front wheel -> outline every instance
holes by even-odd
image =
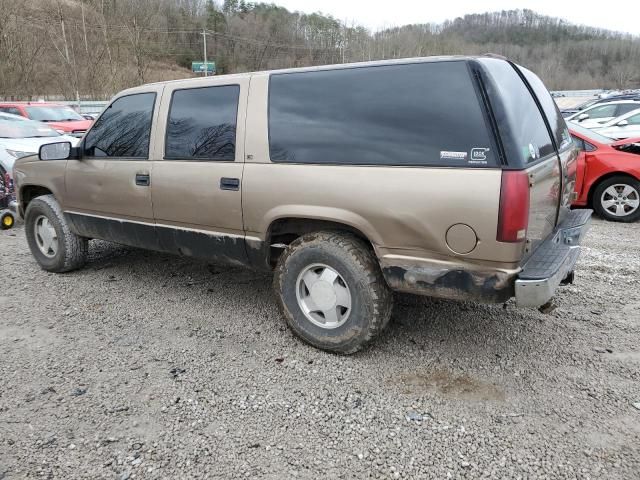
[[[382,275],[378,262],[368,246],[357,237],[339,232],[318,232],[305,235],[292,242],[280,258],[274,275],[274,288],[285,320],[294,333],[313,346],[336,353],[349,354],[356,352],[376,337],[388,323],[392,306],[392,295]]]
[[[88,249],[88,240],[72,233],[58,203],[52,195],[44,195],[34,199],[29,203],[25,215],[25,234],[32,254],[42,269],[52,272],[59,273],[70,271],[79,268],[85,263]]]
[[[600,216],[609,221],[628,222],[632,222],[640,218],[640,182],[632,177],[624,176],[615,176],[601,182],[596,188],[593,195],[593,205],[594,209]]]

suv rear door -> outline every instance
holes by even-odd
[[[166,85],[163,97],[158,128],[162,138],[153,154],[153,179],[151,187],[155,222],[162,249],[170,252],[224,262],[235,261],[246,262],[242,210],[242,180],[244,165],[244,130],[249,81],[249,77],[230,79],[222,77],[209,79],[205,85],[201,79]]]

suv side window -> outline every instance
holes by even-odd
[[[165,159],[196,160],[235,161],[236,130],[237,114],[240,89],[239,85],[227,85],[177,90],[173,92],[168,118],[166,133]]]
[[[292,73],[273,74],[270,79],[269,94],[269,144],[271,161],[293,163],[408,166],[419,165],[477,167],[496,166],[495,152],[466,61],[448,61],[350,68]]]
[[[108,106],[87,134],[84,141],[84,155],[91,157],[131,158],[148,158],[151,125],[156,95],[155,93],[141,93],[120,97]]]

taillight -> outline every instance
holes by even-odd
[[[515,243],[525,241],[527,232],[529,213],[529,179],[526,171],[503,171],[502,174],[497,237],[497,241]]]

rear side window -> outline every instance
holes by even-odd
[[[630,112],[639,108],[640,108],[640,102],[632,104],[621,104],[617,107],[615,115],[620,116]]]
[[[485,66],[493,83],[490,93],[498,126],[507,155],[509,164],[517,166],[524,164],[530,164],[555,153],[555,149],[543,118],[534,99],[523,80],[509,63],[503,60],[487,58],[483,58],[478,61]]]
[[[495,165],[494,151],[479,102],[465,62],[455,61],[354,68],[272,75],[270,80],[269,113],[270,156],[273,162],[332,164],[475,166]]]
[[[521,67],[520,68],[526,79],[539,101],[546,116],[556,142],[557,149],[561,151],[570,146],[571,146],[571,137],[565,121],[556,104],[549,92],[539,77],[529,70]]]
[[[105,157],[148,158],[151,125],[156,93],[142,93],[120,97],[108,106],[87,134],[84,143],[84,154],[93,157]]]
[[[239,85],[229,85],[178,90],[173,93],[169,113],[166,136],[165,158],[170,159],[228,161],[235,161],[236,126],[238,103],[240,89]]]
[[[21,112],[18,108],[12,107],[0,107],[0,112],[5,113],[22,116]]]
[[[584,151],[585,149],[585,143],[581,138],[574,136],[572,136],[572,139],[574,143],[579,149]]]

